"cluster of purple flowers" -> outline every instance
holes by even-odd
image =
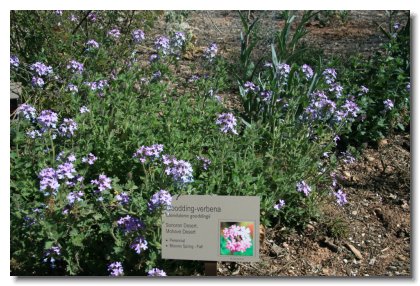
[[[161,144],[154,144],[150,146],[142,146],[133,154],[133,158],[138,158],[141,163],[145,163],[147,158],[149,158],[152,160],[153,160],[160,157],[160,153],[163,151],[163,147],[165,147]]]
[[[332,83],[329,88],[330,93],[331,92],[335,92],[337,98],[341,97],[342,95],[343,88],[340,84],[336,83]]]
[[[36,118],[36,109],[32,106],[28,104],[24,103],[19,106],[17,110],[18,113],[23,115],[24,117],[25,118],[31,121],[34,121]]]
[[[15,68],[18,68],[20,63],[19,58],[15,55],[11,55],[10,58],[10,65]]]
[[[131,36],[132,34],[132,38],[135,43],[140,43],[145,39],[145,35],[143,31],[139,29],[132,31]]]
[[[262,101],[266,102],[270,102],[272,98],[273,94],[273,92],[269,90],[261,90],[260,95],[259,93],[261,100],[262,98]]]
[[[82,197],[84,196],[84,193],[81,191],[70,192],[67,196],[67,199],[70,205],[73,205],[75,201],[79,201],[77,202],[83,201]]]
[[[361,87],[360,85],[360,88],[361,92],[365,94],[369,92],[369,89],[366,87],[362,85]]]
[[[160,190],[160,191],[155,193],[152,197],[148,203],[148,209],[151,211],[153,211],[159,208],[166,208],[172,205],[172,197],[168,191],[164,190]]]
[[[283,80],[282,84],[286,84],[286,81],[289,75],[291,68],[288,64],[284,63],[281,63],[276,66],[276,73],[279,78]]]
[[[219,114],[217,120],[216,119],[216,124],[220,126],[220,130],[224,133],[226,133],[230,132],[237,135],[238,134],[235,128],[237,124],[236,121],[236,119],[232,113],[221,113],[223,114]]]
[[[111,37],[115,39],[118,39],[119,38],[121,34],[119,29],[115,28],[109,31],[108,32],[107,34]]]
[[[96,22],[97,18],[97,14],[95,12],[91,12],[87,17],[87,19],[91,21],[92,22]]]
[[[99,91],[99,96],[102,97],[103,95],[102,91],[109,85],[107,80],[100,80],[98,81],[88,82],[84,82],[85,85],[89,87],[92,91]]]
[[[340,155],[344,163],[349,164],[351,164],[355,162],[356,160],[350,152],[346,151],[345,152],[341,152]]]
[[[214,60],[217,54],[218,50],[217,44],[215,43],[213,43],[209,45],[204,52],[204,57],[211,62]]]
[[[82,114],[85,113],[89,113],[90,111],[86,106],[82,106],[80,109],[80,113]]]
[[[51,248],[46,250],[44,254],[44,257],[43,262],[47,263],[48,261],[50,264],[51,268],[55,268],[56,267],[55,263],[58,258],[61,254],[61,247],[59,246],[52,246]]]
[[[154,81],[155,81],[161,78],[162,74],[161,71],[157,70],[159,71],[154,72],[152,75],[152,76],[151,80]]]
[[[298,182],[296,186],[296,188],[297,192],[301,192],[305,194],[305,196],[308,196],[311,191],[310,185],[306,184],[306,182],[302,180],[303,181]]]
[[[333,192],[333,193],[335,196],[337,200],[337,203],[341,206],[342,206],[347,203],[346,195],[341,189],[336,192]]]
[[[40,114],[37,119],[38,123],[44,128],[56,128],[56,124],[58,120],[58,118],[57,113],[54,112],[50,110],[42,110]]]
[[[45,84],[44,80],[40,77],[34,77],[36,76],[32,77],[31,84],[32,82],[32,86],[36,87],[40,87],[40,88],[44,86]]]
[[[281,199],[277,202],[279,203],[275,205],[274,208],[274,209],[279,210],[285,206],[285,201]]]
[[[31,70],[36,72],[38,76],[42,76],[49,75],[53,73],[53,70],[51,66],[47,66],[41,62],[37,62],[33,64],[30,67]]]
[[[303,73],[304,73],[305,76],[308,80],[312,78],[314,73],[313,74],[313,70],[309,65],[305,64],[301,67]]]
[[[259,87],[257,86],[252,82],[251,82],[248,81],[244,83],[243,88],[244,86],[244,90],[247,94],[250,91],[254,92],[258,92],[259,91]]]
[[[384,107],[385,107],[385,111],[387,111],[392,110],[394,106],[394,102],[390,99],[387,99],[383,101]]]
[[[175,33],[171,40],[171,45],[176,49],[182,49],[183,45],[184,46],[186,39],[185,34],[182,32],[175,32]]]
[[[59,165],[56,172],[58,179],[72,179],[76,176],[73,174],[77,172],[76,171],[73,164],[70,162],[66,162],[60,165]]]
[[[147,272],[148,274],[148,276],[167,276],[167,275],[164,271],[157,268],[153,268]]]
[[[336,106],[335,102],[329,99],[325,93],[321,91],[318,91],[311,94],[311,100],[309,105],[305,110],[305,112],[310,119],[313,120],[319,120],[328,119],[334,114],[336,107]]]
[[[123,276],[124,274],[122,263],[118,261],[114,262],[112,262],[112,263],[108,265],[108,271],[110,272],[110,276]]]
[[[63,122],[59,127],[59,132],[61,136],[66,136],[69,138],[74,135],[74,131],[77,130],[78,127],[76,122],[72,119],[65,118],[64,117]]]
[[[78,17],[76,15],[72,14],[69,16],[69,20],[72,22],[77,22],[78,21]]]
[[[199,80],[201,78],[197,75],[192,75],[188,80],[189,83],[191,83]]]
[[[336,120],[338,121],[342,121],[351,117],[354,118],[356,118],[358,113],[360,110],[360,109],[356,103],[350,99],[346,99],[345,104],[342,105],[340,111],[339,109],[336,113]]]
[[[79,92],[78,91],[78,87],[75,85],[71,83],[70,82],[67,86],[68,91],[75,93]]]
[[[163,155],[162,160],[163,158],[163,163],[166,167],[165,172],[168,176],[172,176],[172,177],[175,182],[176,183],[181,186],[187,183],[193,182],[193,169],[190,163],[186,161],[177,159],[173,156]]]
[[[337,76],[335,69],[331,68],[327,68],[327,69],[323,71],[323,73],[325,80],[327,84],[331,84],[334,83]]]
[[[85,45],[86,45],[87,50],[90,51],[96,49],[100,48],[99,47],[99,43],[92,39],[88,41],[87,41]]]
[[[52,190],[52,194],[56,193],[57,192],[60,185],[58,181],[58,175],[56,171],[52,168],[46,168],[42,170],[41,170],[38,176],[40,180],[40,190],[43,191],[48,190]],[[50,195],[51,193],[47,191],[43,194],[48,195]]]
[[[148,248],[148,244],[144,237],[140,236],[138,236],[130,246],[131,249],[135,250],[136,253],[139,254],[143,251],[141,250],[147,250]]]
[[[202,162],[202,165],[204,170],[208,170],[209,165],[210,167],[211,161],[211,160],[205,157],[201,156],[197,156],[197,159]]]
[[[150,54],[149,60],[151,63],[158,60],[159,59],[159,55],[157,54],[152,54],[151,56]]]
[[[75,60],[72,60],[68,63],[67,68],[67,69],[74,73],[82,74],[84,67],[83,63],[81,63]]]
[[[84,163],[88,163],[89,165],[93,165],[94,163],[97,159],[97,158],[93,153],[89,153],[87,156],[82,158],[82,162]]]
[[[117,223],[122,229],[124,233],[125,234],[139,230],[144,228],[144,223],[140,220],[138,218],[132,217],[130,215],[126,215],[128,216],[122,217],[117,221]]]
[[[102,192],[106,190],[108,190],[112,188],[111,185],[111,179],[106,176],[105,174],[100,174],[98,178],[99,179],[91,180],[91,184],[98,186],[98,190],[95,192]]]
[[[120,193],[115,196],[115,199],[122,205],[127,205],[129,203],[130,199],[129,195],[127,193],[123,192]]]
[[[166,55],[168,52],[170,48],[170,41],[167,37],[163,36],[159,36],[155,41],[154,43],[155,47],[156,50],[164,55]]]

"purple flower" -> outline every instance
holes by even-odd
[[[387,99],[383,101],[383,103],[385,107],[385,111],[390,110],[392,110],[394,106],[394,104],[392,100],[391,99]]]
[[[139,29],[132,31],[131,36],[132,34],[132,38],[135,43],[140,43],[145,39],[145,35],[143,31]]]
[[[361,92],[366,94],[367,93],[369,92],[369,89],[366,87],[362,85],[361,87],[360,85]]]
[[[311,67],[309,65],[305,64],[304,65],[303,64],[301,68],[302,70],[302,71],[305,75],[308,80],[312,78],[313,76],[313,71]]]
[[[87,17],[87,19],[91,21],[92,22],[96,22],[97,18],[97,14],[95,12],[91,12]]]
[[[59,246],[53,246],[49,249],[48,249],[44,252],[43,261],[44,262],[46,263],[49,262],[52,269],[56,267],[55,262],[61,254],[61,247]]]
[[[112,263],[108,265],[108,271],[110,272],[110,276],[122,276],[124,275],[123,268],[121,262],[117,261],[118,262],[112,262]]]
[[[73,92],[78,92],[78,87],[76,85],[69,83],[67,87],[68,91]]]
[[[337,146],[337,141],[341,140],[339,139],[341,138],[337,135],[335,135],[333,139],[333,140]]]
[[[153,268],[147,272],[148,274],[148,276],[167,276],[165,272],[164,271],[157,268]]]
[[[291,69],[289,65],[285,63],[281,63],[276,66],[276,72],[279,77],[285,79],[288,77]]]
[[[15,55],[11,55],[10,58],[10,65],[15,68],[18,68],[20,63],[19,58]]]
[[[330,118],[333,114],[336,108],[336,104],[326,96],[324,92],[320,91],[318,91],[311,94],[311,97],[309,106],[305,108],[305,112],[309,119],[314,120],[326,120]]]
[[[344,105],[341,106],[340,110],[337,111],[335,115],[336,120],[339,121],[339,122],[349,118],[350,116],[354,118],[355,118],[357,117],[357,113],[361,110],[360,109],[357,104],[353,101],[347,99]]]
[[[85,45],[86,45],[87,49],[87,50],[92,51],[90,50],[98,49],[99,47],[99,42],[98,44],[95,40],[91,39],[92,40],[87,41]]]
[[[327,68],[327,69],[323,71],[323,73],[325,80],[327,84],[331,84],[334,83],[337,75],[335,69],[331,68]]]
[[[301,181],[297,183],[296,188],[297,192],[302,192],[306,195],[304,196],[308,196],[311,191],[311,190],[310,186],[305,183],[305,181]]]
[[[82,196],[83,198],[84,194],[82,191],[77,191],[79,192],[71,192],[67,195],[67,199],[70,205],[73,205],[75,201],[79,201],[77,202],[83,201]]]
[[[188,183],[193,182],[193,170],[191,164],[188,162],[183,160],[179,160],[174,157],[175,156],[170,156],[164,155],[163,158],[163,163],[167,166],[165,170],[165,174],[172,176],[173,180],[178,184],[181,186],[184,184]]]
[[[93,165],[94,163],[97,159],[97,158],[94,154],[90,153],[87,156],[82,158],[82,162],[84,163],[88,163],[89,165]]]
[[[172,46],[178,49],[182,49],[183,45],[184,46],[186,39],[185,34],[182,32],[175,32],[175,33],[172,39],[171,40]]]
[[[337,200],[337,203],[341,206],[342,206],[347,203],[346,195],[340,188],[337,192],[333,192],[333,193],[335,196]]]
[[[67,66],[67,69],[74,73],[82,74],[84,67],[83,63],[78,62],[74,60],[71,60]]]
[[[88,82],[84,82],[85,85],[89,87],[93,91],[97,91],[97,90],[101,91],[102,90],[109,85],[107,80],[98,80],[100,81]]]
[[[17,111],[20,115],[21,113],[25,118],[29,120],[34,121],[36,117],[36,109],[32,106],[28,104],[24,103],[25,104],[21,104],[17,109]]]
[[[202,162],[203,166],[203,168],[204,170],[208,170],[209,165],[211,164],[211,160],[205,157],[199,156],[197,156],[197,159]]]
[[[41,170],[38,176],[40,180],[40,190],[42,191],[48,189],[46,188],[52,189],[55,193],[58,189],[59,188],[58,177],[57,172],[52,168],[46,168],[42,170]],[[45,194],[49,194],[48,192]]]
[[[279,210],[285,206],[285,201],[281,199],[277,202],[279,203],[275,205],[274,208],[274,209]]]
[[[58,120],[58,118],[57,113],[54,112],[50,110],[42,110],[40,114],[37,119],[38,123],[41,125],[45,128],[56,128],[56,124]]]
[[[124,217],[121,217],[117,222],[117,223],[123,230],[124,234],[125,234],[139,230],[144,228],[144,223],[137,218],[128,215]]]
[[[77,16],[76,16],[73,14],[71,14],[69,18],[71,22],[77,22],[78,20]]]
[[[197,75],[192,75],[188,80],[189,83],[195,82],[196,81],[200,79],[201,78]]]
[[[63,14],[63,10],[56,10],[53,12],[57,15],[61,16]]]
[[[400,28],[401,24],[397,22],[396,23],[395,22],[393,26],[394,30],[398,30]]]
[[[76,122],[72,119],[65,118],[64,117],[63,122],[59,127],[59,131],[61,136],[66,136],[69,138],[74,135],[74,131],[77,130],[78,127]]]
[[[142,146],[138,149],[136,151],[133,155],[133,158],[138,158],[141,163],[145,163],[147,158],[149,158],[152,160],[159,158],[160,154],[163,150],[163,147],[165,147],[161,144],[155,144],[151,146]]]
[[[74,154],[70,154],[67,158],[67,161],[70,162],[75,162],[76,160],[76,156]]]
[[[407,92],[410,92],[411,88],[411,84],[409,83],[407,83],[406,88]]]
[[[152,62],[153,62],[159,59],[159,58],[158,54],[153,54],[149,57],[149,61]]]
[[[157,51],[162,53],[162,54],[166,55],[170,48],[170,42],[168,38],[163,36],[160,36],[155,40],[154,44]]]
[[[119,38],[121,34],[119,29],[115,28],[113,29],[109,31],[108,30],[108,35],[114,38],[114,39],[118,39]]]
[[[91,184],[97,185],[99,190],[95,192],[102,192],[108,189],[111,189],[111,179],[106,176],[107,175],[101,174],[98,178],[97,180],[91,180]]]
[[[73,164],[71,162],[67,162],[58,166],[56,173],[59,180],[60,179],[66,179],[64,178],[70,179],[74,178],[74,174],[76,171],[74,168]]]
[[[243,88],[244,86],[244,90],[247,94],[250,90],[254,92],[257,92],[259,89],[259,87],[257,86],[252,82],[247,81],[247,82],[244,83]]]
[[[356,160],[352,155],[352,154],[346,151],[347,152],[341,152],[340,154],[342,157],[343,162],[347,164],[351,164],[355,162]]]
[[[80,109],[80,113],[82,114],[85,113],[89,113],[90,111],[86,106],[82,106]]]
[[[220,125],[220,130],[224,133],[232,132],[232,133],[237,135],[238,134],[235,128],[237,124],[236,121],[236,119],[232,113],[221,113],[223,114],[219,114],[217,119],[216,122],[217,125]]]
[[[154,80],[159,80],[157,79],[161,78],[162,75],[160,71],[159,70],[155,72],[152,74],[152,80],[151,78],[152,82]]]
[[[39,76],[48,75],[54,72],[51,66],[47,66],[44,64],[40,62],[36,62],[30,66],[30,69],[36,72]]]
[[[161,207],[166,208],[170,206],[171,206],[172,201],[172,197],[169,192],[168,192],[165,190],[160,190],[160,191],[154,194],[148,204],[149,211],[153,211],[156,209]]]
[[[337,98],[342,96],[343,87],[340,84],[336,83],[332,83],[330,86],[329,91],[337,93],[336,94],[336,96]]]
[[[33,130],[29,131],[25,134],[32,139],[35,139],[37,137],[41,137],[42,135],[42,133],[37,130]]]
[[[125,205],[129,203],[130,199],[129,195],[127,193],[123,192],[119,193],[121,194],[116,195],[115,199],[119,202],[120,202],[121,205]]]
[[[146,240],[141,236],[138,236],[131,245],[130,248],[134,250],[135,250],[136,253],[139,254],[143,251],[141,250],[147,250],[148,248],[148,244]]]
[[[204,57],[211,62],[213,61],[217,54],[218,50],[217,44],[215,43],[213,43],[209,45],[204,52]]]
[[[34,77],[36,76],[32,77],[32,81],[31,82],[34,87],[43,87],[45,83],[43,79],[39,77]]]
[[[268,90],[262,90],[260,93],[260,95],[261,99],[265,102],[267,102],[271,101],[272,96],[273,92]]]

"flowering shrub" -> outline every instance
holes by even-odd
[[[224,91],[231,90],[228,66],[213,42],[205,51],[201,66],[185,79],[177,73],[187,36],[178,31],[149,40],[147,21],[155,17],[147,12],[135,14],[132,25],[135,30],[119,26],[121,19],[132,14],[115,11],[63,11],[57,14],[52,11],[41,11],[37,15],[30,11],[13,12],[12,28],[22,24],[35,35],[31,46],[23,36],[17,44],[12,40],[11,77],[23,84],[23,101],[11,123],[11,245],[12,273],[18,275],[137,275],[160,276],[186,274],[171,262],[161,259],[161,214],[172,204],[172,197],[181,194],[244,195],[259,196],[261,200],[261,223],[267,226],[278,223],[296,227],[303,225],[317,214],[319,201],[329,199],[344,207],[347,202],[345,192],[330,173],[338,159],[351,163],[355,160],[348,153],[340,154],[335,149],[342,131],[351,128],[363,112],[363,106],[358,98],[342,81],[338,70],[278,61],[276,52],[258,75],[258,80],[252,79],[239,84],[238,107],[226,103],[227,99],[220,96]],[[224,235],[230,252],[250,251],[249,228],[231,225]],[[399,106],[394,97],[388,97],[392,101],[380,102],[386,116]],[[39,25],[29,25],[38,15],[46,33],[36,33]],[[88,38],[84,25],[77,26],[77,19],[84,19],[89,29]],[[181,262],[192,267],[189,274],[200,268],[195,263]]]

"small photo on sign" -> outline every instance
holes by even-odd
[[[220,255],[227,256],[254,256],[254,222],[220,222]]]

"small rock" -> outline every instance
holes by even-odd
[[[346,179],[350,179],[351,177],[351,176],[350,172],[346,171],[344,171],[343,174]]]
[[[348,243],[343,244],[355,255],[357,259],[362,260],[363,258],[363,257],[359,250],[357,249],[352,245]]]
[[[393,271],[397,270],[397,267],[393,266],[389,266],[388,268],[389,270],[393,270]]]
[[[367,156],[365,157],[367,161],[371,162],[375,160],[376,159],[370,156]]]
[[[371,266],[375,264],[376,260],[376,258],[372,258],[371,260],[370,258],[369,265],[371,265]]]
[[[356,215],[359,213],[356,211],[352,211],[351,214],[355,216]]]
[[[401,255],[397,255],[396,257],[399,261],[403,261],[403,262],[407,261],[407,258],[405,256]]]
[[[348,260],[347,259],[343,259],[343,262],[347,264],[348,262]]]
[[[388,140],[386,139],[381,139],[380,141],[379,139],[378,145],[379,147],[383,147],[388,144]]]

